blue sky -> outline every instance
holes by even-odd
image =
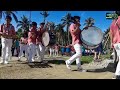
[[[94,18],[95,20],[95,26],[99,27],[102,31],[105,31],[110,25],[112,21],[113,20],[110,20],[106,19],[106,13],[109,12],[114,12],[112,11],[49,11],[49,15],[50,14],[46,19],[47,21],[51,21],[56,23],[55,24],[63,23],[61,22],[61,18],[65,16],[67,13],[68,12],[72,14],[72,16],[77,15],[81,17],[81,20],[80,21],[82,26],[80,27],[82,30],[83,26],[84,22],[85,24],[85,19],[89,18],[90,17]],[[32,11],[31,14],[31,21],[34,21],[38,23],[38,25],[39,27],[39,23],[42,22],[43,22],[43,16],[41,15],[40,14],[41,11]],[[17,11],[16,15],[18,18],[18,20],[21,20],[21,17],[24,15],[28,17],[28,19],[30,15],[30,11]],[[13,18],[12,23],[16,28],[17,23],[14,21],[14,20]],[[4,21],[4,17],[0,20],[0,24],[2,24]],[[16,29],[17,31],[17,28]]]

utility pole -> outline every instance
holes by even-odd
[[[30,29],[31,17],[31,12],[30,10],[29,22],[29,29]]]

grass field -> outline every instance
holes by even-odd
[[[93,61],[93,57],[95,56],[91,55],[89,56],[82,56],[81,61],[82,65],[84,63],[89,63]],[[108,55],[101,55],[102,60],[107,59],[111,58],[110,57],[110,54],[106,54]],[[66,59],[65,60],[69,59],[71,57],[66,56],[62,58]],[[75,63],[76,62],[72,63],[75,64]]]

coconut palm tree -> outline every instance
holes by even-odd
[[[67,13],[66,16],[61,19],[62,22],[63,20],[63,25],[67,26],[66,27],[66,30],[68,34],[67,37],[68,35],[68,43],[70,44],[71,43],[70,38],[70,34],[68,29],[69,29],[70,24],[72,21],[71,16],[72,18],[71,13]]]
[[[29,31],[29,26],[30,22],[27,17],[23,15],[23,17],[21,17],[21,21],[18,21],[17,27],[19,27],[23,29],[23,31]]]
[[[54,22],[49,22],[50,30],[55,30],[56,25],[55,24]]]
[[[58,43],[63,45],[65,40],[65,38],[63,38],[65,34],[64,33],[64,28],[63,30],[64,26],[63,24],[59,24],[55,26],[57,27],[55,28],[57,40]]]
[[[92,17],[88,17],[90,18],[86,19],[84,24],[86,29],[87,26],[88,27],[90,27],[94,25],[95,21]]]
[[[49,11],[44,11],[40,12],[41,16],[42,14],[44,18],[44,24],[46,19],[49,15],[48,12]]]
[[[20,27],[17,31],[17,37],[20,39],[21,38],[23,33],[22,34],[22,29]]]
[[[8,15],[13,16],[14,19],[17,23],[18,21],[17,16],[14,14],[18,12],[17,11],[0,11],[0,19],[2,19],[3,15],[5,19],[5,15],[6,16]]]

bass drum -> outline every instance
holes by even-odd
[[[43,33],[42,38],[42,44],[45,46],[50,46],[55,44],[56,42],[55,35],[51,34],[52,33],[47,31]]]
[[[101,29],[98,28],[94,26],[90,27],[87,27],[89,28],[85,29],[81,32],[81,36],[80,36],[82,43],[83,46],[88,49],[92,49],[97,48],[102,41],[103,39],[103,34],[101,30]]]

